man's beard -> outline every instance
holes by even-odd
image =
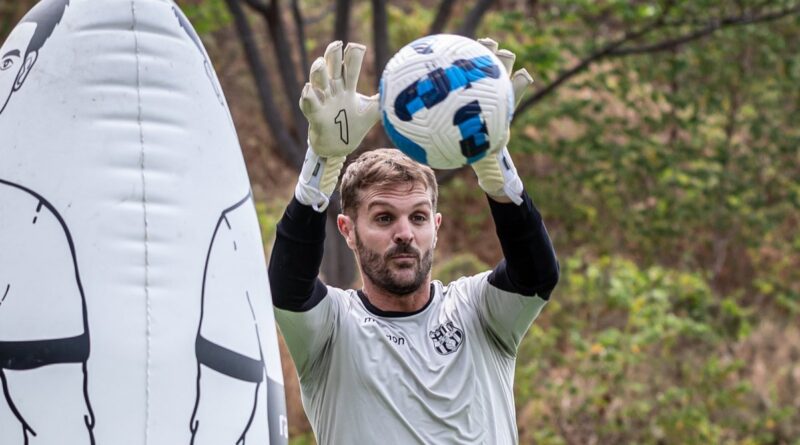
[[[433,249],[427,250],[423,256],[419,250],[409,245],[397,244],[383,255],[364,247],[356,231],[356,242],[357,252],[362,271],[376,286],[391,294],[398,296],[406,296],[418,290],[429,275],[432,266],[433,254]],[[415,273],[412,279],[403,281],[394,275],[389,266],[390,259],[394,256],[403,254],[416,256],[416,267]]]

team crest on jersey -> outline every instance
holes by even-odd
[[[444,355],[450,354],[456,351],[464,341],[464,334],[462,330],[454,325],[452,321],[449,321],[440,325],[434,330],[429,332],[429,337],[433,340],[434,347],[439,354]]]

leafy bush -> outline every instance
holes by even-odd
[[[562,262],[562,281],[540,319],[534,324],[519,351],[516,385],[516,392],[521,442],[544,444],[578,443],[705,444],[742,443],[782,443],[779,438],[800,434],[798,411],[790,406],[763,408],[750,383],[740,378],[740,372],[747,364],[732,353],[732,346],[749,336],[752,314],[732,299],[716,297],[702,276],[658,267],[640,268],[633,262],[617,257],[601,257],[592,261],[576,256]],[[777,435],[776,423],[785,418],[794,419],[794,430]]]

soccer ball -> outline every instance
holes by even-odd
[[[384,128],[394,145],[414,160],[437,169],[453,169],[479,160],[502,144],[513,114],[514,94],[509,75],[500,60],[486,47],[474,40],[456,35],[440,34],[421,38],[403,47],[387,64],[380,82],[380,105]]]

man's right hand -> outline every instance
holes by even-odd
[[[368,97],[356,92],[357,85],[366,46],[349,42],[342,56],[342,41],[335,41],[328,45],[324,57],[317,58],[310,68],[310,82],[306,83],[301,95],[300,107],[309,122],[309,143],[314,152],[322,157],[345,156],[354,151],[379,118],[378,95]]]
[[[357,85],[366,46],[349,42],[342,55],[342,41],[336,41],[328,45],[324,56],[315,60],[310,70],[310,82],[306,83],[300,98],[300,107],[309,122],[309,146],[295,193],[296,198],[303,204],[310,205],[318,212],[324,211],[335,188],[345,157],[356,149],[379,118],[378,95],[368,97],[356,92]]]

